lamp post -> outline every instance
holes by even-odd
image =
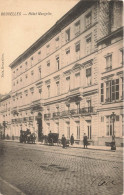
[[[111,150],[116,150],[115,139],[115,135],[114,126],[115,118],[116,114],[113,112],[112,112],[111,116],[113,124],[113,132],[111,146]]]

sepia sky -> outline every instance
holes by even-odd
[[[68,11],[76,4],[80,1],[78,0],[0,0],[0,94],[4,94],[9,92],[11,89],[11,71],[8,65],[12,62],[21,54],[41,36],[51,27]],[[40,12],[45,13],[51,13],[51,15],[29,15],[29,12],[33,12],[36,13]],[[9,15],[7,14],[11,12],[12,16],[7,16]],[[17,12],[21,12],[18,14],[17,16]]]

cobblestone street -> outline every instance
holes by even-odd
[[[69,195],[123,195],[123,175],[122,152],[118,151],[114,152],[108,151],[98,151],[85,149],[74,148],[70,148],[64,149],[60,147],[28,144],[24,144],[9,142],[1,142],[0,145],[0,193],[4,195],[14,195],[18,194],[35,195],[62,195],[60,194]]]

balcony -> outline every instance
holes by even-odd
[[[44,118],[45,120],[50,119],[51,115],[49,112],[48,114],[44,114]]]
[[[53,114],[53,118],[58,118],[60,116],[60,112],[54,112]]]
[[[61,112],[61,116],[65,117],[70,115],[70,111],[68,109],[67,111],[63,111]]]
[[[90,114],[94,112],[94,111],[93,107],[85,107],[80,109],[80,114]]]
[[[70,109],[70,114],[73,115],[75,115],[80,114],[80,110],[78,109],[72,109],[71,111]]]

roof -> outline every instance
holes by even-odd
[[[23,62],[25,60],[30,56],[42,46],[50,40],[64,28],[68,25],[78,17],[84,12],[91,6],[96,2],[98,2],[98,0],[82,0],[78,3],[69,11],[62,17],[44,34],[35,42],[24,52],[12,62],[9,66],[12,68]]]

